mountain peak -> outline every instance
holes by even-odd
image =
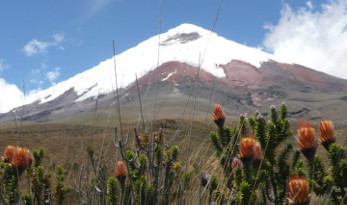
[[[167,31],[167,34],[172,35],[172,34],[176,34],[181,33],[179,34],[186,33],[191,33],[196,32],[200,34],[201,35],[205,35],[203,34],[209,33],[209,30],[207,30],[203,28],[196,25],[187,23],[184,23],[180,25]]]
[[[174,61],[197,67],[217,77],[226,77],[226,74],[221,65],[226,65],[233,59],[247,62],[256,67],[260,67],[260,63],[273,58],[273,56],[256,49],[245,46],[224,38],[214,33],[208,30],[192,24],[184,23],[160,35],[160,54],[158,60],[158,36],[155,36],[140,43],[136,46],[125,51],[116,56],[117,62],[117,73],[119,86],[124,88],[131,84],[135,79],[135,73],[138,77],[142,77],[159,66],[167,62]],[[72,88],[76,93],[77,98],[75,102],[80,102],[89,98],[93,98],[101,94],[111,93],[115,86],[113,59],[111,58],[102,62],[98,65],[54,86],[32,95],[26,97],[25,105],[36,102],[41,104],[53,100]],[[10,108],[0,110],[0,112],[9,111]],[[200,60],[204,62],[199,62],[200,56],[204,57]]]
[[[207,30],[198,26],[192,24],[184,23],[170,30],[163,34],[162,35],[162,40],[161,44],[162,46],[166,46],[177,43],[182,44],[183,44],[197,40],[202,37],[209,35],[210,31]]]
[[[257,49],[231,41],[210,31],[195,25],[184,23],[160,35],[160,46],[158,47],[158,36],[154,36],[123,52],[116,56],[116,63],[118,86],[124,89],[124,101],[130,102],[134,95],[130,91],[134,90],[135,73],[144,89],[150,88],[156,78],[163,86],[168,85],[175,87],[167,87],[174,91],[171,96],[176,99],[177,94],[184,94],[189,92],[189,80],[193,82],[198,69],[201,69],[198,80],[209,86],[202,88],[206,91],[210,89],[209,84],[213,81],[220,85],[222,90],[216,99],[226,102],[237,99],[238,104],[235,108],[241,108],[238,106],[261,105],[266,105],[277,99],[283,101],[288,92],[295,92],[306,98],[307,93],[331,92],[345,92],[347,88],[347,82],[327,77],[320,73],[314,73],[303,67],[278,63],[274,56]],[[98,99],[103,106],[108,109],[114,103],[113,94],[115,86],[115,71],[114,62],[111,57],[98,65],[44,90],[26,97],[24,102],[26,111],[23,120],[46,120],[63,118],[95,109],[94,99]],[[0,121],[12,120],[13,114],[0,115]],[[0,106],[0,112],[7,112],[16,106],[5,108]],[[14,109],[12,113],[19,113],[20,109]],[[304,112],[300,109],[297,113]]]

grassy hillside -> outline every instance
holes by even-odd
[[[21,127],[19,133],[17,127],[13,125],[4,125],[0,130],[0,150],[4,150],[7,145],[17,145],[26,147],[30,150],[37,150],[42,147],[46,151],[42,164],[48,172],[54,173],[58,165],[62,166],[66,177],[65,183],[71,186],[72,190],[67,196],[66,203],[69,204],[79,203],[78,187],[80,171],[83,163],[87,172],[87,176],[93,179],[92,169],[92,165],[88,158],[87,147],[90,146],[94,151],[94,156],[101,160],[106,165],[107,173],[107,177],[112,177],[116,168],[117,161],[122,159],[119,153],[119,148],[116,148],[113,142],[113,128],[115,119],[107,119],[100,117],[91,116],[66,123],[25,124]],[[177,129],[179,120],[170,119],[164,120],[155,120],[153,127],[153,131],[157,131],[164,127],[166,147],[175,145],[179,145],[180,155],[178,160],[183,167],[176,173],[182,178],[185,172],[184,167],[187,164],[187,172],[191,174],[191,182],[189,191],[184,194],[190,193],[185,198],[189,204],[197,204],[200,200],[199,194],[207,199],[208,195],[200,193],[201,189],[200,181],[202,173],[210,173],[222,180],[223,178],[223,170],[219,164],[219,160],[215,153],[209,135],[210,131],[217,131],[218,129],[212,121],[210,114],[206,121],[206,115],[202,114],[196,118],[201,119],[193,122],[190,149],[188,150],[188,144],[190,129],[190,121],[186,120],[182,120],[179,133]],[[141,122],[128,122],[123,124],[123,130],[130,133],[130,138],[127,147],[135,151],[136,143],[133,129],[139,126],[139,132],[141,132]],[[337,138],[337,143],[345,146],[347,138],[347,127],[340,127],[335,130]],[[20,180],[21,194],[29,192],[28,179],[24,173]],[[277,150],[283,150],[286,145],[290,143],[294,145],[294,149],[299,149],[293,136],[284,142]],[[328,157],[323,147],[319,146],[317,151],[317,155],[322,157],[323,161],[328,164]],[[233,121],[227,120],[225,124],[234,127],[238,126],[238,121]],[[298,125],[292,124],[291,129],[295,130]],[[151,127],[149,122],[145,127]],[[186,163],[186,156],[190,157]],[[176,139],[174,134],[178,132]]]

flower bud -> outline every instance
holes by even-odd
[[[255,113],[256,117],[257,116],[260,114],[258,110],[256,110]]]
[[[223,128],[225,120],[225,115],[220,105],[219,104],[215,104],[214,107],[213,120],[217,125],[219,128]]]
[[[271,111],[275,111],[276,110],[276,106],[275,105],[271,105],[270,108]]]
[[[256,154],[255,151],[255,141],[253,137],[242,137],[240,140],[239,153],[239,157],[245,166],[249,166],[250,164],[253,160]]]
[[[243,167],[243,164],[241,160],[237,158],[234,158],[232,162],[232,166],[231,164],[232,168],[233,169],[239,168]]]
[[[259,166],[261,162],[263,157],[261,147],[259,143],[257,141],[255,144],[255,155],[253,163],[253,165],[257,167],[258,166]]]
[[[328,121],[326,120],[324,121],[320,121],[319,124],[320,133],[319,134],[319,139],[320,143],[324,146],[326,150],[329,150],[329,146],[336,141],[336,139],[334,135],[334,126],[332,121]]]
[[[302,121],[300,121],[299,124],[299,128],[297,131],[297,137],[296,137],[298,145],[301,151],[308,160],[312,161],[316,152],[317,146],[318,146],[317,142],[315,138],[315,131],[313,127],[310,123]]]
[[[6,148],[3,156],[2,159],[4,162],[9,163],[12,159],[15,151],[15,147],[13,146],[7,146]]]
[[[257,117],[257,120],[260,121],[264,118],[263,117],[260,113]]]
[[[115,174],[115,176],[119,181],[122,185],[124,185],[126,177],[127,171],[125,167],[123,162],[122,161],[118,161],[117,164],[117,168]]]
[[[306,179],[302,177],[297,175],[294,175],[289,178],[288,187],[289,194],[288,199],[290,204],[303,205],[309,204],[310,200],[308,183]]]

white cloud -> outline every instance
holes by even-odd
[[[58,46],[64,39],[64,35],[62,34],[54,34],[53,37],[53,41],[47,42],[39,41],[36,39],[34,39],[27,43],[22,49],[27,56],[38,55],[36,54],[41,54],[45,53],[48,47],[54,46]],[[60,45],[59,47],[61,47]]]
[[[46,42],[41,42],[35,39],[34,39],[28,43],[24,46],[23,50],[27,56],[31,56],[37,54],[45,53],[46,51],[46,49],[50,44]]]
[[[306,2],[306,6],[311,9],[315,8],[314,7],[311,1],[307,1],[309,2]]]
[[[46,73],[46,77],[48,78],[52,85],[55,85],[55,81],[60,75],[60,68],[58,67],[57,66],[54,70]]]
[[[22,102],[23,104],[23,93],[18,89],[16,85],[7,83],[4,79],[0,78],[0,113],[7,112],[11,110],[13,108],[21,105]]]
[[[6,69],[9,68],[9,65],[5,63],[5,60],[1,58],[0,59],[0,72],[1,72]]]
[[[269,31],[263,43],[266,49],[272,51],[277,59],[290,63],[297,63],[340,77],[347,78],[347,63],[346,59],[347,53],[347,1],[343,0],[332,0],[321,6],[320,10],[312,10],[312,8],[317,8],[317,6],[314,7],[311,2],[308,2],[306,7],[299,8],[297,11],[293,11],[288,5],[285,5],[281,12],[281,17],[277,25],[266,25],[263,27]]]
[[[60,33],[56,34],[54,34],[54,37],[53,35],[56,44],[57,44],[63,41],[64,39],[64,35]]]

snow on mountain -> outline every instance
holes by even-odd
[[[169,61],[176,61],[194,66],[198,66],[199,56],[203,56],[202,69],[218,77],[225,77],[224,69],[218,66],[227,63],[234,59],[245,61],[259,68],[260,63],[274,58],[274,56],[254,48],[248,47],[226,39],[200,27],[190,24],[183,24],[164,33],[160,35],[159,65]],[[98,65],[92,68],[74,76],[51,87],[26,97],[25,104],[29,104],[38,101],[42,103],[50,101],[61,95],[66,91],[73,88],[79,97],[76,101],[80,101],[103,94],[112,92],[115,87],[115,78],[113,58],[111,58],[102,62]],[[116,56],[116,62],[119,87],[126,87],[135,80],[135,73],[140,77],[157,67],[158,51],[158,36],[155,36]],[[2,108],[0,112],[7,112],[14,107],[8,107],[7,109]]]

